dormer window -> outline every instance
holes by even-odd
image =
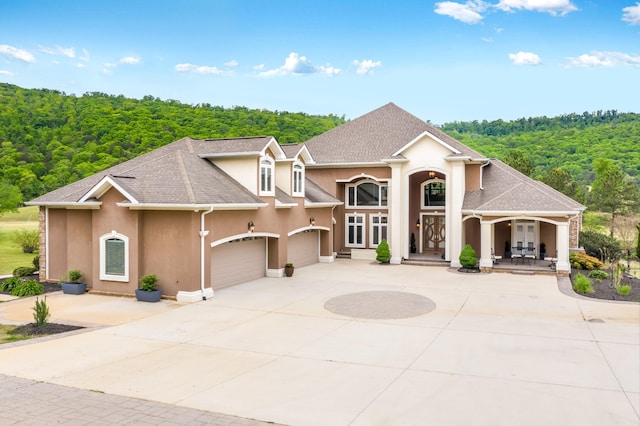
[[[292,181],[293,185],[292,191],[292,195],[297,196],[304,196],[304,184],[303,186],[304,178],[304,167],[299,163],[294,163],[293,168],[293,177]]]
[[[270,157],[263,157],[260,162],[260,195],[274,195],[274,162]]]

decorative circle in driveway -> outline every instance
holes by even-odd
[[[434,302],[428,298],[417,294],[395,291],[367,291],[355,293],[347,294],[335,297],[326,302],[324,308],[333,313],[354,318],[371,319],[397,319],[410,318],[431,312],[436,306]]]

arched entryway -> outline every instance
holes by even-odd
[[[447,187],[445,174],[441,171],[428,169],[416,172],[409,176],[409,216],[408,220],[410,224],[415,224],[408,237],[410,242],[410,257],[437,260],[446,259],[447,241],[448,232],[446,211],[447,199]]]

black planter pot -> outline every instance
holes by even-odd
[[[286,268],[285,266],[284,272],[286,277],[290,277],[293,275],[295,267],[291,266],[287,266]]]
[[[86,283],[74,283],[64,282],[62,283],[61,284],[62,290],[64,294],[80,295],[85,293],[86,291]]]
[[[150,291],[146,291],[138,289],[135,290],[136,298],[138,301],[149,302],[157,302],[161,300],[162,293],[161,290]]]

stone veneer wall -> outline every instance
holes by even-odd
[[[46,280],[46,253],[46,223],[45,219],[46,215],[45,207],[40,205],[39,210],[39,275],[40,281]]]
[[[582,213],[580,212],[577,216],[570,218],[569,229],[569,248],[579,248],[579,234],[581,230],[582,224]]]

